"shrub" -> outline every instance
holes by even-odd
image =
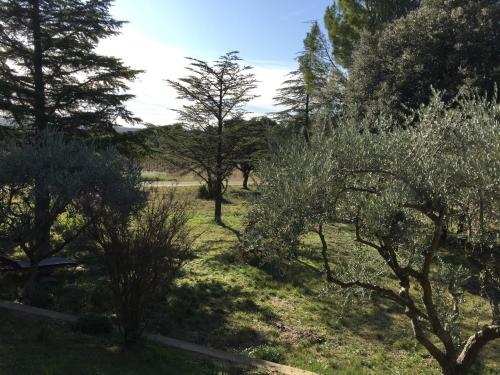
[[[205,200],[213,199],[213,195],[209,190],[206,184],[199,186],[197,192],[197,198],[202,199],[207,199]]]
[[[188,216],[186,203],[176,200],[174,191],[170,190],[168,194],[162,195],[158,193],[152,194],[150,201],[140,210],[135,211],[126,216],[111,210],[96,223],[93,228],[95,238],[103,251],[111,289],[114,307],[125,343],[132,344],[139,339],[144,329],[148,313],[154,304],[164,298],[180,268],[190,256],[192,244],[187,226]]]
[[[76,330],[83,333],[93,335],[99,335],[108,334],[113,331],[113,326],[111,320],[107,316],[95,313],[88,313],[81,316],[78,320],[75,327]]]

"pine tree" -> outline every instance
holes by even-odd
[[[0,115],[14,121],[17,125],[39,131],[49,127],[62,130],[66,133],[110,131],[118,118],[132,123],[137,120],[123,104],[133,96],[127,93],[127,82],[135,78],[139,71],[128,68],[117,58],[99,55],[95,50],[100,40],[117,34],[123,22],[114,20],[108,13],[113,0],[1,0],[0,5]]]
[[[336,61],[345,68],[350,68],[352,61],[352,55],[355,48],[360,40],[362,33],[366,31],[373,33],[380,31],[388,23],[398,18],[403,16],[420,5],[421,0],[339,0],[327,8],[324,17],[325,26],[327,27],[329,37],[334,47],[333,52]]]
[[[326,118],[332,118],[339,109],[339,95],[343,90],[344,78],[342,74],[337,68],[332,60],[328,44],[317,22],[314,21],[303,42],[304,48],[297,58],[298,69],[291,72],[278,90],[278,94],[274,99],[276,104],[286,108],[277,114],[278,119],[286,123],[293,124],[295,128],[301,130],[308,143],[314,118],[323,111],[327,112]]]

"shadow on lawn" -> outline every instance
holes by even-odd
[[[206,281],[191,285],[184,284],[172,290],[166,310],[157,312],[154,325],[156,330],[161,333],[195,342],[199,344],[208,344],[215,347],[241,349],[261,344],[267,341],[259,331],[251,327],[236,327],[232,325],[229,319],[232,313],[254,314],[264,314],[269,315],[269,311],[265,311],[254,302],[255,298],[254,294],[237,287],[232,286],[216,281]]]
[[[238,230],[224,223],[223,222],[220,226],[232,232],[236,237],[239,243],[241,240],[241,232]]]

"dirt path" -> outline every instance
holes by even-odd
[[[177,186],[181,187],[188,186],[199,186],[203,184],[205,182],[197,181],[167,180],[169,181],[163,181],[145,182],[146,187],[147,186],[160,187],[172,187]],[[242,186],[243,182],[243,180],[230,180],[229,183],[230,186]],[[249,185],[251,185],[250,181],[249,180]]]

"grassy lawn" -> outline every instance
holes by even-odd
[[[409,323],[398,308],[382,300],[346,306],[338,295],[326,290],[323,277],[320,273],[319,242],[314,236],[306,238],[306,248],[300,262],[290,268],[285,277],[270,269],[260,269],[243,262],[238,251],[237,231],[241,231],[252,194],[235,187],[230,189],[223,210],[224,228],[213,224],[213,202],[195,199],[196,188],[178,188],[179,195],[193,201],[191,225],[197,236],[197,257],[185,267],[166,303],[157,308],[149,329],[170,336],[221,349],[246,353],[253,356],[325,374],[389,374],[439,374],[437,366],[424,349],[415,344]],[[26,344],[35,354],[28,357],[26,366],[42,363],[49,367],[46,356],[57,358],[61,366],[71,361],[61,354],[67,348],[75,357],[81,345],[82,356],[74,359],[77,370],[95,368],[94,372],[71,372],[71,374],[124,374],[136,372],[112,372],[110,363],[117,363],[118,368],[127,368],[121,363],[130,363],[131,368],[143,367],[141,373],[203,374],[205,370],[212,371],[215,365],[187,357],[183,354],[147,346],[132,356],[112,349],[117,347],[113,339],[97,339],[68,332],[62,334],[57,326],[53,334],[39,351],[36,341]],[[74,246],[75,255],[83,265],[74,271],[62,271],[46,279],[41,288],[39,304],[56,310],[77,313],[88,311],[106,312],[110,309],[103,270],[92,244],[82,241]],[[16,360],[24,360],[22,349],[25,341],[12,338],[5,343],[6,332],[15,330],[16,324],[9,318],[10,323],[0,325],[0,353],[10,361],[0,357],[0,365],[12,369]],[[352,245],[352,234],[349,228],[343,226],[329,227],[330,257],[335,263],[347,256]],[[500,374],[500,341],[486,348],[474,374]],[[2,287],[3,298],[10,298],[15,291]],[[31,337],[37,338],[37,328],[24,332]],[[94,354],[103,359],[86,364]],[[475,325],[471,315],[466,322],[471,328]],[[67,373],[56,368],[51,374]],[[173,373],[168,366],[180,366]],[[12,279],[10,285],[17,285]],[[394,282],[387,278],[386,283]]]
[[[5,375],[127,375],[139,374],[143,375],[170,374],[204,374],[211,375],[237,373],[232,369],[227,368],[222,364],[216,363],[206,359],[195,357],[183,352],[144,343],[131,352],[121,348],[118,338],[112,335],[103,337],[95,337],[73,332],[67,323],[42,321],[30,316],[8,313],[0,309],[0,374]]]

